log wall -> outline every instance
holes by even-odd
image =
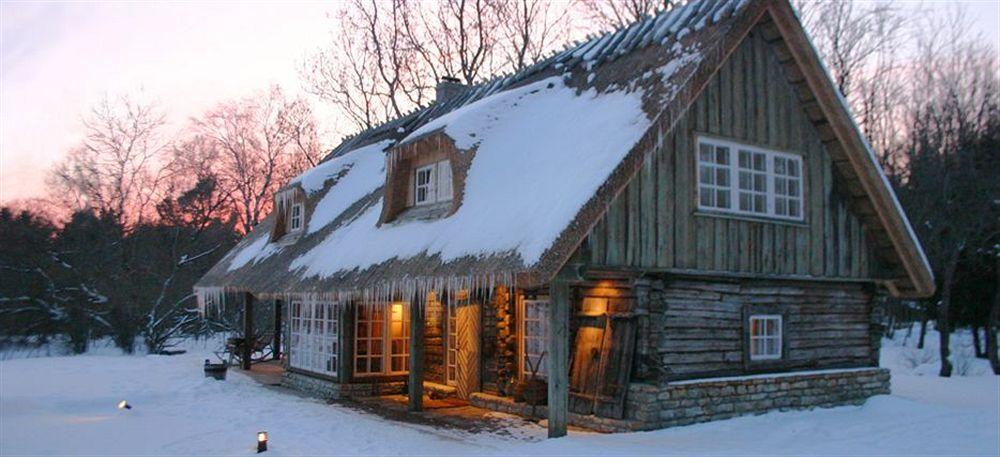
[[[589,264],[713,272],[734,272],[778,277],[881,278],[868,233],[851,209],[846,188],[832,164],[831,156],[786,77],[777,56],[758,28],[737,48],[671,132],[665,132],[654,152],[647,156],[641,170],[620,195],[613,201],[604,217],[592,229],[584,246],[586,260]],[[702,214],[697,211],[696,148],[699,133],[804,156],[805,221],[798,223]]]
[[[639,305],[648,314],[639,334],[638,349],[642,365],[638,370],[642,378],[659,381],[810,369],[877,366],[880,336],[872,323],[872,295],[868,286],[860,284],[798,283],[741,279],[701,279],[672,277],[650,281],[640,294]],[[780,314],[783,319],[782,358],[772,361],[751,361],[749,357],[749,318],[750,314]]]

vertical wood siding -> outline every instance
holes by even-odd
[[[665,133],[634,179],[614,201],[587,238],[590,264],[618,266],[837,278],[877,278],[878,274],[864,226],[849,210],[845,192],[838,183],[829,154],[801,106],[798,96],[787,80],[775,53],[755,29],[730,57],[672,132]],[[696,214],[696,143],[699,132],[804,156],[805,220],[801,223],[782,223]]]

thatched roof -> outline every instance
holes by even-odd
[[[416,111],[345,140],[320,165],[288,184],[304,193],[307,217],[305,232],[294,240],[268,241],[275,219],[273,213],[196,284],[203,291],[244,291],[263,295],[291,293],[385,293],[410,288],[516,281],[522,285],[543,285],[560,269],[621,189],[629,182],[659,133],[668,130],[701,90],[702,85],[762,15],[776,4],[791,11],[785,1],[705,0],[680,6],[570,47],[519,72],[472,87],[463,94]],[[379,225],[387,152],[438,133],[448,135],[459,149],[472,154],[460,207],[454,213],[437,220],[408,220]],[[909,228],[897,206],[895,217]]]

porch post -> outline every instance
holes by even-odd
[[[568,278],[564,272],[560,272],[551,281],[549,289],[549,334],[547,355],[548,381],[548,437],[553,438],[561,437],[567,435],[568,397],[569,325],[570,303],[570,288]]]
[[[243,319],[244,329],[243,333],[244,339],[244,343],[242,347],[241,362],[241,368],[245,370],[250,370],[251,366],[251,358],[253,350],[253,311],[254,299],[252,294],[248,292],[244,294],[244,308]]]
[[[274,324],[273,347],[273,360],[280,360],[282,352],[281,343],[283,325],[282,318],[282,310],[283,304],[282,300],[275,299],[274,302]]]
[[[409,394],[408,403],[408,410],[414,412],[422,411],[424,368],[424,330],[425,326],[423,308],[420,303],[422,298],[415,294],[410,303],[410,344],[408,390]]]

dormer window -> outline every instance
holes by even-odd
[[[305,210],[305,196],[302,190],[298,188],[288,188],[280,191],[276,193],[274,198],[275,220],[270,239],[272,241],[278,241],[286,238],[286,235],[290,235],[289,239],[297,238],[300,233],[304,231],[306,211]]]
[[[428,165],[419,167],[415,169],[413,194],[414,198],[414,205],[423,205],[452,200],[453,196],[452,183],[452,175],[450,163],[447,159]]]
[[[303,203],[295,203],[291,205],[289,217],[288,230],[290,232],[295,232],[301,230],[303,223]]]

